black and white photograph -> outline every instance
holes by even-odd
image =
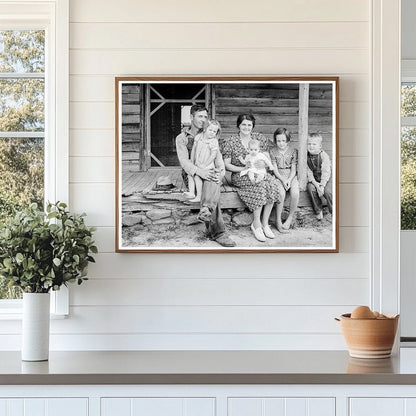
[[[338,252],[338,77],[209,77],[205,78],[159,77],[119,77],[115,79],[116,105],[116,251],[124,252]]]

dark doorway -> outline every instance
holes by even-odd
[[[179,164],[176,153],[175,143],[175,139],[182,129],[190,125],[189,111],[191,106],[196,103],[199,103],[207,106],[208,102],[208,85],[204,84],[180,83],[173,84],[148,84],[148,91],[149,102],[148,111],[148,120],[150,119],[148,135],[151,163],[151,167],[164,166],[178,166]]]

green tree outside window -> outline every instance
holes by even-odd
[[[45,68],[45,32],[20,30],[16,31],[6,30],[0,30],[0,222],[10,216],[23,207],[35,202],[42,207],[44,202],[44,172],[45,86],[44,76]],[[0,299],[21,297],[20,291],[15,288],[9,288],[0,277]]]

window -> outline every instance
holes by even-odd
[[[45,30],[0,30],[0,185],[0,221],[13,214],[13,211],[33,202],[43,207],[44,199],[45,96]],[[21,298],[21,292],[18,288],[6,286],[0,278],[0,299],[9,298]]]
[[[0,102],[0,219],[9,212],[12,206],[34,201],[41,205],[46,201],[68,201],[68,15],[68,0],[56,0],[45,2],[34,0],[29,2],[20,0],[0,0]],[[67,293],[64,289],[53,296],[53,313],[67,313],[68,302]],[[21,306],[20,300],[5,300],[0,281],[0,313],[17,312]],[[19,297],[18,291],[8,291],[7,298]]]
[[[416,230],[416,136],[416,71],[413,76],[408,76],[403,79],[401,90],[401,230]]]

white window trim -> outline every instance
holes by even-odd
[[[371,272],[370,305],[373,309],[389,313],[400,313],[400,145],[400,91],[401,79],[400,75],[401,25],[401,11],[400,2],[385,0],[372,0],[372,72],[373,76],[372,89],[372,103],[370,110],[370,115],[372,122],[372,165],[371,212],[372,216],[371,255]]]
[[[45,107],[46,111],[45,134],[47,145],[45,149],[45,200],[68,202],[69,198],[69,164],[68,160],[69,148],[69,0],[50,0],[46,1],[34,0],[0,0],[0,7],[2,8],[0,29],[17,29],[38,28],[47,30],[45,73]],[[51,291],[51,311],[54,316],[63,316],[69,314],[69,297],[67,287],[62,287],[60,291]],[[1,300],[0,305],[0,319],[21,319],[21,300]]]

